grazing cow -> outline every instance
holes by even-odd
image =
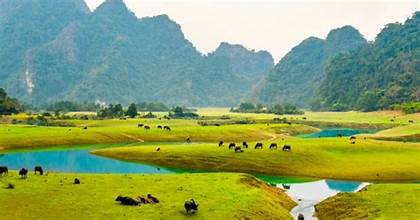
[[[257,148],[262,149],[263,148],[263,144],[261,143],[256,143],[255,147],[253,148],[255,149],[259,149]]]
[[[150,194],[148,194],[147,197],[152,203],[159,203],[159,200],[155,197]]]
[[[219,141],[218,147],[219,145],[219,147],[223,146],[224,142],[223,141]]]
[[[236,144],[234,143],[230,143],[228,147],[228,149],[235,148]]]
[[[244,148],[248,148],[248,146],[247,142],[244,141],[242,144],[242,145]]]
[[[289,190],[291,186],[288,184],[282,184],[282,186],[284,189]]]
[[[137,127],[139,128],[144,126],[144,124],[138,124]]]
[[[394,122],[394,119],[390,119],[391,122]]]
[[[24,168],[22,168],[21,170],[20,168],[19,174],[21,177],[22,178],[26,178],[27,176],[28,170]]]
[[[308,118],[304,117],[301,119],[305,120]]]
[[[277,149],[277,143],[271,143],[269,147],[269,149]]]
[[[164,129],[168,131],[171,131],[171,128],[168,126],[164,126]]]
[[[216,123],[215,126],[220,126],[220,124]]]
[[[159,146],[156,150],[158,153],[160,151],[160,147]]]
[[[81,183],[79,179],[77,178],[75,178],[73,184],[76,184],[77,185]]]
[[[162,126],[160,125],[157,126],[158,129],[162,129]]]
[[[297,220],[304,220],[304,215],[300,213],[298,216]]]
[[[355,144],[356,142],[357,141],[353,140],[349,143],[351,144]]]
[[[7,174],[8,174],[8,167],[4,166],[0,166],[0,175]]]
[[[192,142],[190,137],[189,136],[186,140],[187,143],[191,143]]]
[[[289,122],[286,124],[290,125],[293,123]]]
[[[115,201],[120,201],[122,205],[130,205],[135,206],[139,205],[139,201],[135,199],[128,197],[126,197],[119,195],[116,199]]]
[[[145,130],[149,130],[150,128],[150,126],[146,125],[144,127]]]
[[[86,126],[82,129],[87,130],[89,128]]]
[[[141,196],[140,196],[136,199],[141,203],[146,204],[151,203],[151,201]]]
[[[190,213],[194,213],[198,211],[198,208],[199,204],[196,204],[194,200],[192,199],[190,200],[185,201],[184,205],[185,211],[186,209],[187,214]]]
[[[414,121],[412,120],[407,121],[410,123],[414,123]]]
[[[348,139],[351,141],[352,140],[356,140],[356,137],[354,136],[352,136]]]
[[[291,146],[289,145],[284,145],[282,149],[282,151],[291,151]]]
[[[234,153],[238,153],[245,152],[240,148],[242,147],[237,146],[238,147],[235,147],[234,151],[236,152]]]
[[[35,166],[34,168],[35,176],[37,172],[39,172],[41,176],[42,175],[43,175],[44,172],[41,166]]]

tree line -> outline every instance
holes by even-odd
[[[299,115],[300,114],[304,114],[304,112],[296,107],[295,105],[289,104],[277,104],[270,106],[265,106],[261,104],[255,104],[247,102],[245,102],[240,104],[238,108],[231,108],[230,112],[251,113],[271,113],[279,115],[288,114],[295,114]]]

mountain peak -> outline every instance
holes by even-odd
[[[351,39],[365,41],[364,37],[361,34],[357,29],[352,26],[348,25],[345,26],[331,30],[327,36],[326,41],[333,41]]]

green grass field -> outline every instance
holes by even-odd
[[[325,200],[316,206],[317,216],[320,220],[339,219],[405,219],[410,220],[419,218],[420,208],[420,201],[418,197],[420,194],[420,184],[374,184],[356,193],[341,193]]]
[[[7,219],[126,219],[138,218],[184,219],[183,202],[193,196],[200,204],[200,212],[187,218],[200,219],[238,219],[247,217],[251,219],[290,219],[288,212],[295,204],[285,194],[244,174],[222,173],[233,172],[280,176],[288,176],[291,182],[303,179],[322,178],[377,182],[408,182],[420,180],[420,120],[420,114],[405,115],[396,111],[370,112],[310,112],[297,116],[287,115],[230,113],[226,108],[204,108],[197,111],[203,118],[192,120],[129,119],[125,120],[79,120],[55,121],[71,124],[71,127],[18,125],[9,123],[14,119],[22,120],[29,116],[22,114],[0,118],[0,153],[25,150],[41,150],[82,147],[107,147],[94,150],[95,154],[118,159],[151,164],[172,168],[208,170],[221,173],[158,175],[70,174],[52,173],[44,177],[30,175],[27,180],[18,179],[16,173],[0,178],[1,184],[14,183],[15,189],[0,188],[0,217]],[[397,219],[398,215],[393,213],[401,209],[403,219],[416,219],[419,205],[410,195],[418,195],[418,184],[375,184],[368,187],[368,191],[355,194],[341,194],[325,201],[318,206],[319,219],[347,218],[352,219],[364,218]],[[348,127],[378,131],[372,134],[359,134],[355,144],[350,144],[348,138],[303,138],[299,135],[316,132],[325,127]],[[162,200],[161,204],[136,207],[124,207],[113,201],[118,194],[133,196],[144,195],[150,192]],[[242,153],[235,153],[226,147],[229,142],[241,143],[247,141],[251,148]],[[285,143],[292,146],[292,152],[266,149],[269,143],[276,142],[280,149]],[[293,125],[271,123],[272,118],[286,117]],[[198,122],[222,122],[220,126],[199,126]],[[76,186],[70,183],[75,176],[82,178],[82,185]],[[253,150],[256,141],[264,143],[264,150]],[[173,131],[159,130],[156,125],[169,125]],[[136,127],[139,123],[150,125],[151,131]],[[257,122],[254,124],[231,124],[242,120]],[[218,140],[226,141],[224,147],[217,147]],[[184,143],[188,137],[192,139],[192,144]],[[24,207],[24,211],[16,211],[17,207]],[[392,206],[393,202],[405,207]],[[401,198],[395,195],[401,191]],[[161,152],[156,152],[157,147],[161,148]]]
[[[161,166],[218,171],[243,172],[287,176],[296,176],[322,178],[373,181],[401,181],[420,180],[420,144],[414,143],[404,143],[362,139],[357,140],[355,144],[350,144],[347,138],[321,138],[307,139],[287,136],[284,140],[279,139],[275,142],[282,146],[287,143],[292,146],[292,152],[284,152],[280,149],[276,150],[269,150],[268,146],[272,141],[264,141],[265,148],[261,150],[253,150],[254,142],[250,142],[251,148],[247,149],[242,153],[235,153],[226,146],[218,147],[216,142],[211,144],[181,144],[147,145],[100,149],[93,151],[95,154],[124,160],[149,163]],[[156,152],[157,147],[161,148],[160,152]]]
[[[222,139],[234,141],[251,140],[258,140],[269,139],[276,135],[275,133],[293,134],[308,133],[316,131],[316,129],[305,125],[291,125],[281,124],[269,126],[263,124],[241,125],[208,126],[188,125],[182,126],[180,122],[174,122],[178,124],[171,124],[171,132],[156,128],[157,120],[151,120],[146,123],[152,127],[149,131],[142,128],[137,128],[137,124],[140,120],[134,120],[120,121],[124,124],[121,125],[119,120],[111,120],[109,121],[99,121],[86,122],[90,123],[87,130],[83,130],[83,126],[75,127],[47,127],[23,125],[10,125],[0,124],[0,150],[11,150],[21,148],[32,148],[65,145],[96,144],[105,143],[140,142],[164,142],[168,141],[173,142],[184,142],[189,136],[193,141],[204,142],[213,142]]]
[[[36,176],[30,173],[27,179],[21,179],[16,172],[11,171],[8,176],[0,177],[0,207],[1,219],[11,220],[16,219],[185,219],[189,218],[196,219],[290,219],[289,210],[296,204],[287,195],[277,188],[271,186],[248,175],[227,173],[158,175],[77,174],[70,174],[52,173],[42,176]],[[151,204],[136,206],[123,206],[114,200],[120,194],[131,197],[146,196],[149,192],[160,200],[160,204]],[[185,215],[184,201],[194,198],[199,205],[199,209],[197,213],[191,216]],[[81,179],[81,185],[72,184],[75,177]],[[6,189],[7,183],[15,184],[15,189]]]

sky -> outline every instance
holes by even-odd
[[[359,30],[367,40],[373,41],[375,37],[386,24],[394,22],[403,22],[415,12],[420,9],[420,0],[124,0],[129,9],[135,13],[138,18],[166,14],[181,26],[183,32],[188,40],[192,42],[197,49],[204,54],[214,51],[222,41],[237,44],[241,44],[250,49],[270,51],[276,62],[295,46],[308,37],[313,36],[321,38],[325,38],[330,30],[345,25],[351,25]],[[105,0],[85,0],[92,11]]]

